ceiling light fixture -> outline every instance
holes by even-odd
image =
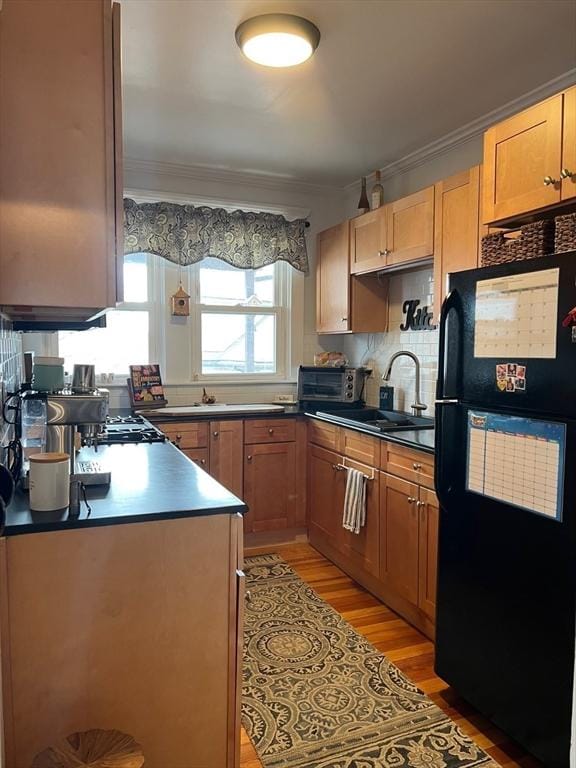
[[[270,67],[290,67],[302,63],[312,56],[319,43],[320,33],[317,27],[311,22],[301,17],[289,14],[274,13],[253,17],[241,23],[236,30],[235,36],[237,43],[245,56],[256,63]]]

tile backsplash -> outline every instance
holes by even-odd
[[[15,391],[19,386],[21,378],[22,362],[21,335],[12,331],[10,323],[0,314],[0,397],[2,403],[7,392]],[[11,426],[3,422],[1,408],[0,411],[0,460],[3,460],[3,448],[11,437]]]
[[[381,377],[391,356],[397,351],[404,350],[413,352],[421,361],[421,399],[429,408],[421,415],[433,417],[434,413],[435,387],[437,374],[438,330],[400,331],[400,325],[405,319],[402,309],[404,301],[411,299],[419,299],[421,307],[433,305],[433,281],[432,270],[426,269],[392,276],[389,282],[389,329],[387,333],[371,334],[355,334],[344,341],[344,350],[353,366],[366,365],[373,368],[373,374],[367,383],[365,400],[370,405],[378,405],[379,388],[383,383]],[[389,384],[394,387],[395,409],[408,411],[415,398],[415,373],[413,361],[406,357],[401,357],[394,364]]]

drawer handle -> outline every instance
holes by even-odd
[[[422,469],[422,465],[419,463],[415,463],[417,462],[413,463],[413,469],[418,471]]]
[[[274,431],[273,427],[268,429],[268,434],[271,435],[273,435]]]

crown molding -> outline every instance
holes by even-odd
[[[219,168],[141,159],[126,157],[124,161],[124,172],[146,173],[159,177],[180,178],[204,182],[211,182],[223,184],[236,184],[271,191],[288,191],[316,195],[336,194],[342,191],[341,187],[319,184],[266,174],[228,170]]]
[[[384,180],[413,169],[425,163],[438,156],[442,155],[482,134],[491,126],[571,86],[576,84],[576,67],[560,76],[536,88],[450,133],[399,159],[381,168],[381,178]],[[347,193],[360,188],[360,180],[356,180],[344,187]]]

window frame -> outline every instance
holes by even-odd
[[[209,384],[224,383],[260,383],[285,381],[290,370],[290,338],[288,332],[292,306],[292,291],[293,287],[292,268],[284,262],[276,262],[272,265],[274,269],[274,304],[270,306],[247,306],[207,304],[201,304],[200,287],[200,272],[202,261],[190,267],[189,279],[191,298],[191,376],[192,382]],[[235,315],[271,315],[275,317],[275,351],[276,371],[272,373],[268,372],[232,373],[226,374],[222,373],[210,374],[202,372],[202,314]]]

